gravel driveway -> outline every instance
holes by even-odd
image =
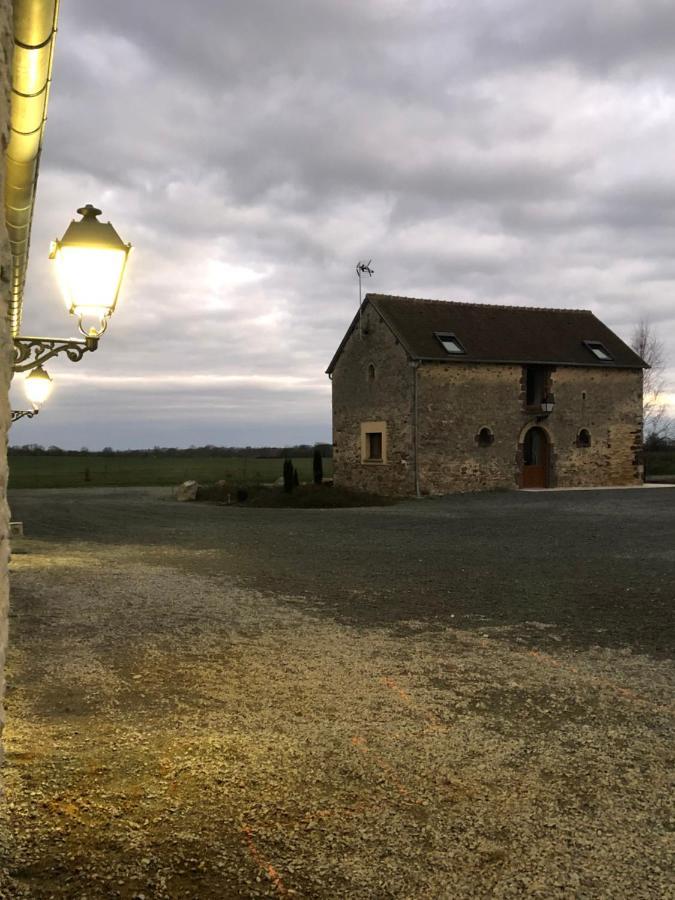
[[[269,510],[174,503],[163,490],[16,491],[12,517],[24,520],[27,537],[15,545],[5,744],[6,753],[0,897],[141,898],[315,897],[320,898],[662,898],[671,895],[673,732],[672,606],[675,593],[675,490],[473,495],[359,510]]]

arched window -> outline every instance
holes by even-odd
[[[589,447],[591,444],[591,438],[590,434],[588,430],[582,427],[578,433],[576,443],[578,447],[583,448]]]
[[[369,379],[367,380],[371,382],[375,380],[375,368],[373,364],[372,363],[368,365],[368,366],[367,374],[368,378]]]
[[[491,445],[494,441],[494,435],[491,429],[485,426],[479,430],[476,438],[478,445],[482,447],[487,447]]]

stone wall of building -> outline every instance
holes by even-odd
[[[640,483],[642,479],[641,445],[642,437],[642,370],[559,367],[553,375],[553,388],[556,404],[550,422],[556,444],[555,485],[560,486],[623,485]],[[590,447],[578,447],[578,433],[582,427],[590,434]]]
[[[8,583],[9,540],[9,513],[6,497],[8,471],[7,458],[7,437],[10,424],[9,389],[12,373],[12,343],[7,322],[11,263],[8,241],[4,223],[4,156],[8,144],[12,50],[13,46],[12,0],[0,0],[0,140],[3,152],[0,167],[0,196],[3,200],[0,217],[0,674],[0,696],[4,695],[4,664],[7,639],[9,590]]]
[[[524,409],[523,366],[452,363],[419,366],[419,449],[420,483],[422,494],[520,487],[523,437],[530,426],[538,425],[546,431],[550,442],[550,487],[631,485],[641,482],[640,448],[642,428],[642,372],[637,370],[567,367],[552,368],[547,384],[555,399],[554,411],[548,417],[539,419],[531,410]],[[489,428],[494,441],[482,447],[478,440],[481,428]],[[589,433],[590,446],[581,446],[578,435],[583,428]]]
[[[418,418],[419,474],[421,493],[432,494],[516,487],[516,454],[520,424],[520,386],[522,366],[452,363],[430,363],[421,365],[418,370]],[[493,438],[492,443],[486,446],[479,445],[478,438],[481,428],[489,428]]]
[[[367,307],[363,316],[361,338],[357,327],[348,340],[337,362],[332,379],[333,405],[333,466],[335,483],[341,487],[385,495],[414,494],[412,444],[412,408],[413,370],[408,362],[406,353],[372,307]],[[361,423],[386,421],[386,462],[363,462]]]

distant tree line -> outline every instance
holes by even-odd
[[[212,457],[273,459],[314,458],[316,450],[324,458],[332,458],[332,445],[328,443],[304,444],[282,447],[231,447],[211,445],[199,446],[192,446],[188,448],[162,447],[157,446],[146,449],[115,450],[108,446],[99,451],[92,451],[85,447],[75,450],[68,450],[52,445],[47,447],[37,444],[29,444],[8,447],[9,456],[56,456],[143,457],[199,458]]]

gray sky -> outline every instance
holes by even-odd
[[[59,296],[47,256],[49,240],[62,234],[78,206],[92,201],[135,248],[122,302],[98,351],[78,364],[52,363],[55,391],[38,419],[14,425],[10,442],[80,447],[313,442],[330,439],[330,390],[324,371],[357,306],[356,260],[372,258],[376,273],[368,287],[383,293],[515,304],[590,308],[626,340],[639,317],[648,316],[668,347],[670,400],[675,405],[675,54],[675,5],[669,0],[567,0],[563,4],[533,0],[308,0],[118,0],[114,3],[68,0],[61,8],[51,99],[36,207],[23,332],[64,336],[75,332]]]

